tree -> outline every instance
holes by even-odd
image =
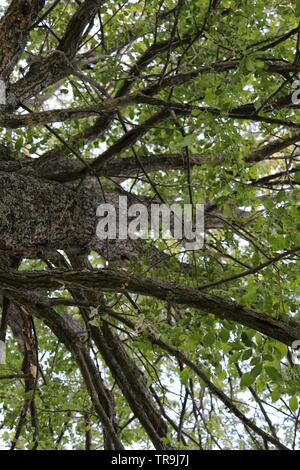
[[[135,447],[147,449],[299,449],[299,367],[293,357],[291,347],[300,337],[298,305],[299,293],[299,140],[299,104],[295,96],[295,81],[300,68],[300,2],[269,0],[155,0],[148,2],[89,0],[75,1],[13,0],[3,7],[0,23],[0,78],[6,92],[0,111],[1,141],[0,164],[0,225],[1,347],[7,351],[0,372],[2,446],[7,448],[44,449],[118,449]],[[201,250],[185,251],[184,240],[100,240],[96,235],[96,209],[101,202],[115,203],[121,194],[132,202],[176,204],[205,204],[205,242]]]

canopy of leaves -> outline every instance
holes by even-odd
[[[63,245],[49,251],[34,245],[20,254],[9,250],[5,237],[6,221],[0,200],[0,288],[3,301],[0,339],[6,343],[6,362],[0,366],[0,428],[2,448],[45,449],[299,449],[300,370],[291,355],[291,343],[300,338],[299,288],[300,216],[299,103],[291,100],[300,71],[300,0],[125,0],[39,1],[13,0],[1,3],[0,38],[0,77],[6,85],[6,103],[0,106],[0,182],[22,177],[29,187],[35,181],[69,191],[94,188],[104,197],[122,192],[138,200],[185,204],[205,204],[205,243],[202,249],[186,252],[181,240],[141,241],[128,246],[118,242],[107,244],[103,250],[68,251]],[[34,227],[38,222],[33,212],[23,225]],[[22,191],[17,196],[22,207]]]

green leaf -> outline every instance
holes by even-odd
[[[300,169],[296,171],[294,175],[294,179],[296,182],[300,182]]]
[[[256,378],[261,374],[262,370],[262,364],[257,364],[251,371],[250,373]]]
[[[240,382],[240,386],[242,387],[247,387],[251,386],[254,382],[256,378],[251,372],[246,372],[246,374],[245,372],[241,378]]]
[[[190,135],[186,135],[178,144],[178,146],[182,148],[194,144],[196,140],[196,136],[192,134],[188,134]]]
[[[252,349],[248,349],[242,354],[241,359],[245,361],[246,360],[248,360],[251,356],[252,358],[253,351],[252,353]]]
[[[241,338],[243,342],[246,346],[251,347],[253,346],[253,343],[245,332],[244,331],[241,335]]]
[[[204,336],[203,341],[203,345],[206,346],[210,346],[214,343],[216,338],[215,339],[215,335],[214,332],[209,332]]]
[[[275,402],[279,400],[281,396],[281,389],[279,387],[275,387],[272,392],[271,395],[272,402]]]
[[[187,385],[188,381],[190,377],[190,370],[188,368],[184,368],[180,373],[180,381],[183,385]]]
[[[266,366],[265,369],[266,372],[271,379],[275,382],[281,382],[282,378],[280,372],[274,367],[270,366]]]
[[[289,406],[293,412],[296,412],[298,408],[298,400],[294,395],[289,401]]]
[[[17,151],[21,150],[21,149],[23,146],[23,137],[20,137],[16,140],[15,145],[15,150]]]

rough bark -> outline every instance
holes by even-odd
[[[45,4],[45,0],[13,0],[9,6],[6,13],[0,20],[0,42],[1,46],[0,51],[0,78],[6,81],[18,60],[20,55],[24,48],[28,39],[30,27]]]

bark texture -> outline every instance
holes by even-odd
[[[20,371],[0,376],[21,379],[25,396],[10,447],[16,449],[21,437],[32,431],[31,449],[39,449],[40,418],[37,396],[43,405],[42,387],[47,385],[39,352],[39,332],[50,332],[80,373],[91,408],[83,409],[85,447],[93,448],[93,429],[101,427],[100,448],[119,450],[132,445],[131,434],[156,449],[221,447],[210,428],[213,422],[227,447],[222,420],[239,431],[241,423],[255,448],[287,449],[264,407],[264,398],[275,391],[266,387],[261,400],[253,382],[249,389],[261,414],[248,417],[248,409],[232,385],[250,371],[248,363],[243,371],[238,364],[256,350],[255,367],[263,375],[279,367],[292,364],[287,347],[300,338],[300,323],[294,317],[296,308],[288,301],[296,281],[295,269],[300,249],[297,238],[290,240],[283,208],[294,218],[298,214],[299,154],[300,131],[297,116],[300,106],[292,98],[290,83],[299,70],[299,27],[281,33],[273,25],[259,26],[259,41],[236,46],[236,37],[221,45],[233,29],[230,22],[238,12],[223,7],[222,2],[211,1],[196,7],[197,18],[190,15],[188,2],[179,0],[169,11],[164,2],[145,2],[135,13],[132,1],[113,6],[102,0],[87,0],[68,2],[33,0],[12,0],[0,20],[0,78],[6,86],[6,103],[0,104],[0,303],[1,307],[0,342],[15,341],[21,357]],[[182,252],[185,240],[152,242],[141,240],[99,240],[96,235],[97,208],[102,202],[115,205],[117,218],[119,195],[127,196],[128,204],[143,203],[149,210],[151,203],[205,203],[206,242],[197,253]],[[259,284],[267,271],[267,282],[278,282],[278,303],[262,298]],[[231,355],[241,351],[235,365],[239,377],[223,374],[222,360],[231,372]],[[283,414],[293,420],[294,448],[299,415],[292,411],[293,405]],[[176,393],[166,380],[176,371]],[[276,80],[281,84],[277,91],[266,85]],[[233,84],[225,100],[222,89]],[[285,44],[295,44],[295,57]],[[59,446],[63,438],[63,430],[55,442]],[[285,288],[288,268],[291,276]],[[254,84],[259,96],[253,95]]]

